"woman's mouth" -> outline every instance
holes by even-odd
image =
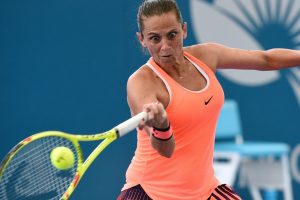
[[[164,55],[160,57],[167,58],[171,57],[171,55],[170,55]]]

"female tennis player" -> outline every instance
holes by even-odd
[[[253,50],[245,50],[227,47],[219,44],[211,43],[183,47],[183,41],[187,35],[187,24],[183,22],[179,7],[174,0],[145,0],[139,7],[137,18],[139,30],[137,36],[142,46],[148,50],[151,56],[148,62],[139,68],[128,80],[127,91],[129,106],[133,115],[147,110],[149,119],[146,123],[141,122],[138,132],[137,149],[126,174],[126,182],[117,200],[183,200],[230,199],[237,200],[242,199],[227,185],[221,185],[214,175],[213,164],[214,139],[217,121],[224,99],[224,93],[215,75],[217,69],[277,70],[300,65],[300,51],[285,49],[272,49],[267,51]]]

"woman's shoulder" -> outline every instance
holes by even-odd
[[[208,66],[214,71],[215,71],[217,66],[218,60],[218,54],[217,52],[221,45],[216,43],[204,43],[202,44],[198,44],[190,46],[187,46],[183,48],[184,51],[190,54],[203,62]]]
[[[145,97],[149,98],[150,95],[152,99],[158,99],[165,106],[167,105],[168,99],[165,94],[168,94],[166,89],[162,89],[165,87],[163,83],[159,77],[145,64],[135,71],[129,78],[127,84],[127,91],[128,97],[135,99],[138,99],[142,97],[144,98]]]
[[[213,52],[218,50],[223,45],[216,43],[200,43],[202,44],[197,44],[189,46],[186,46],[183,48],[184,50],[185,51],[196,57],[197,57],[197,55],[209,54]]]
[[[156,80],[156,76],[154,72],[145,64],[144,64],[133,73],[132,73],[128,79],[128,83],[135,84],[142,82],[144,84],[150,83]]]

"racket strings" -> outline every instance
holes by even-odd
[[[23,179],[27,181],[33,178],[30,176],[39,177],[39,179],[35,179],[35,182],[31,181],[30,183],[30,187],[35,188],[37,188],[43,191],[45,190],[42,188],[47,188],[53,184],[53,178],[51,181],[51,175],[46,183],[44,180],[46,178],[44,178],[39,174],[43,174],[49,176],[45,172],[45,167],[47,167],[47,163],[40,159],[38,160],[35,159],[30,161],[35,162],[34,169],[29,175],[29,173],[21,174]],[[30,150],[22,156],[18,155],[18,157],[26,157],[26,159],[30,155],[35,158],[37,157],[40,152],[41,151],[45,152],[45,146],[40,144],[41,145],[34,146],[36,147]],[[25,167],[24,161],[21,159],[16,157],[15,160],[16,160],[16,164],[15,165],[19,166],[19,170]],[[25,186],[26,189],[20,187],[18,193],[26,194],[26,196],[33,194],[28,192],[33,191],[32,190],[28,190]],[[17,179],[13,180],[8,180],[12,183],[10,184],[15,184],[15,183]],[[13,196],[7,192],[7,196]],[[32,151],[35,149],[39,149],[39,151]],[[13,171],[17,174],[21,172],[15,171]],[[14,188],[13,192],[15,193],[16,188]],[[8,171],[4,173],[8,173],[12,173]],[[12,169],[14,168],[9,168]]]
[[[44,170],[48,167],[48,163],[43,161],[42,159],[38,159],[32,162],[35,162],[35,167],[31,174],[26,174],[22,175],[22,178],[25,180],[30,180],[31,176],[37,177],[36,178],[34,183],[33,181],[31,187],[36,188],[38,188],[43,191],[47,188],[51,187],[52,184],[55,184],[56,179],[51,179],[51,176],[47,178],[49,178],[47,182],[44,182],[46,174],[47,175]],[[46,152],[47,150],[45,146],[41,144],[39,144],[33,149],[23,154],[22,157],[28,157],[29,155],[35,158],[39,156],[40,152],[38,151],[34,151],[36,147],[37,148],[39,149],[42,148],[41,151]],[[23,190],[25,191],[20,191],[24,194],[28,195],[29,196],[34,194],[29,192],[35,192],[32,190]],[[24,165],[22,159],[18,158],[17,158],[19,162],[18,163],[16,159],[16,165],[20,166]],[[41,177],[41,174],[44,174],[44,177]],[[17,156],[20,157],[20,155]]]
[[[14,200],[29,199],[33,200],[42,199],[59,199],[71,183],[75,174],[78,159],[76,155],[76,151],[73,145],[69,140],[59,137],[52,137],[42,138],[30,143],[21,149],[12,159],[5,170],[0,180],[0,200]],[[66,170],[57,170],[51,163],[50,158],[50,154],[53,149],[59,146],[69,147],[75,156],[75,163],[72,169]]]

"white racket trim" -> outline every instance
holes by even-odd
[[[141,120],[147,121],[147,116],[148,118],[147,112],[142,112],[138,114],[129,119],[122,123],[116,126],[115,129],[117,129],[118,135],[120,137],[124,136],[125,135],[137,127]]]

